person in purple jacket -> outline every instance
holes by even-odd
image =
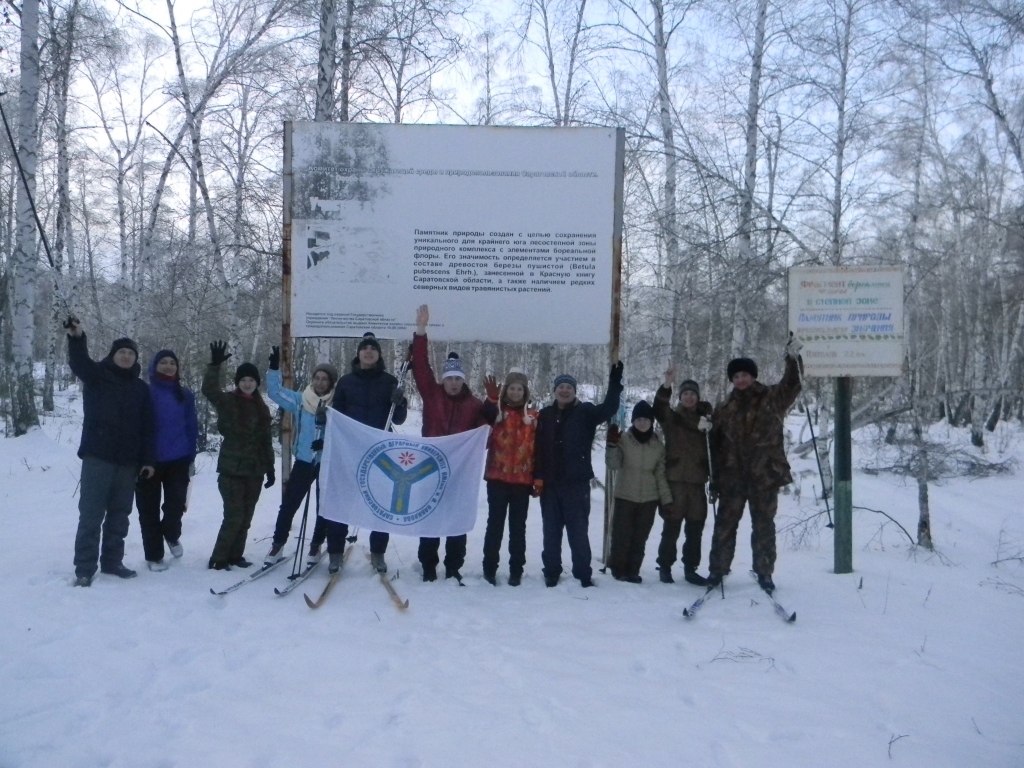
[[[140,479],[136,489],[136,500],[145,556],[150,571],[164,571],[169,567],[164,558],[164,541],[175,558],[180,558],[184,552],[180,539],[192,466],[196,455],[198,428],[194,393],[180,383],[179,360],[173,351],[165,349],[156,353],[149,367],[150,394],[155,428],[155,472],[148,478]],[[163,493],[162,520],[161,515],[161,489]]]

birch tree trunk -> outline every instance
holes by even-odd
[[[336,30],[337,12],[335,0],[321,0],[320,10],[319,49],[317,77],[317,95],[315,117],[315,121],[328,121],[332,119],[335,105],[334,90],[336,59],[337,29]],[[346,29],[346,33],[350,36],[352,30]]]
[[[16,215],[16,239],[10,267],[12,275],[12,355],[14,370],[12,413],[15,437],[23,434],[40,423],[34,399],[33,356],[34,319],[37,273],[37,234],[30,201],[35,191],[35,176],[37,160],[37,108],[39,80],[38,22],[39,0],[24,0],[21,12],[20,82],[18,120],[18,156],[25,174],[24,183],[18,185]]]

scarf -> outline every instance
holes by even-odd
[[[499,412],[496,418],[496,424],[500,424],[505,418],[507,411],[521,410],[523,414],[523,421],[524,425],[529,426],[533,424],[534,420],[529,413],[529,403],[524,401],[516,405],[511,404],[503,397],[499,407]]]
[[[329,407],[333,399],[334,391],[334,387],[322,397],[316,394],[312,385],[308,385],[303,391],[302,396],[302,408],[315,416],[320,406]]]

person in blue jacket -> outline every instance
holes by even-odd
[[[310,384],[301,392],[284,389],[280,369],[280,347],[274,346],[270,355],[267,382],[269,398],[292,415],[295,428],[292,450],[295,459],[286,484],[276,523],[272,545],[265,559],[268,564],[278,560],[288,539],[295,514],[319,475],[323,439],[316,436],[316,415],[319,408],[330,407],[338,379],[338,370],[327,362],[316,365]],[[307,559],[314,562],[319,556],[321,547],[326,537],[326,521],[317,514]]]
[[[339,379],[331,407],[362,424],[382,430],[387,426],[388,415],[394,405],[392,424],[403,425],[407,415],[407,402],[404,392],[396,377],[387,372],[382,358],[380,344],[373,333],[366,333],[359,342],[356,355],[351,364],[351,371]],[[330,557],[329,572],[336,573],[341,567],[348,527],[345,523],[327,521],[327,544]],[[371,566],[381,574],[388,570],[384,557],[389,541],[389,533],[374,531],[370,535]]]
[[[594,475],[591,458],[592,446],[597,426],[612,419],[618,411],[622,386],[623,364],[619,362],[611,367],[606,397],[600,405],[578,401],[576,379],[564,373],[554,380],[555,402],[540,411],[535,440],[534,493],[540,496],[543,531],[542,559],[546,586],[556,587],[562,572],[561,557],[563,528],[567,535],[572,557],[572,576],[580,580],[582,587],[592,587],[591,549],[589,541],[590,482]]]
[[[89,587],[97,570],[124,579],[135,577],[137,573],[123,564],[124,549],[136,480],[140,475],[147,477],[154,473],[153,420],[149,387],[141,380],[137,345],[129,337],[114,340],[107,356],[99,362],[90,359],[85,333],[78,319],[70,316],[67,321],[69,362],[72,372],[82,381],[84,421],[78,455],[82,460],[79,500],[79,521],[75,544],[75,586]]]
[[[188,489],[197,447],[198,425],[194,393],[181,384],[179,360],[173,350],[163,349],[155,354],[148,369],[150,398],[154,417],[155,437],[155,455],[154,474],[138,482],[135,497],[147,566],[151,571],[165,571],[168,565],[164,558],[164,541],[175,558],[182,557],[183,548],[180,542],[183,516],[186,510]],[[163,494],[163,516],[161,520],[161,490]]]

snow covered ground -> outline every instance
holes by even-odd
[[[18,439],[0,439],[0,516],[5,544],[0,562],[0,767],[161,768],[350,765],[411,768],[566,766],[1024,766],[1024,482],[1018,474],[932,487],[933,532],[941,556],[910,549],[898,528],[872,512],[855,513],[855,574],[832,575],[832,533],[820,526],[780,539],[777,597],[800,617],[793,626],[780,621],[749,576],[749,526],[742,526],[733,577],[691,622],[680,611],[702,592],[696,586],[659,584],[653,562],[661,523],[656,523],[639,587],[597,575],[598,588],[584,591],[571,578],[547,590],[541,576],[539,506],[530,507],[527,575],[520,588],[488,586],[481,577],[484,496],[477,529],[470,536],[465,589],[450,582],[420,583],[414,540],[393,536],[388,558],[395,585],[412,607],[397,612],[364,560],[362,535],[343,579],[322,609],[310,612],[297,592],[282,600],[272,593],[286,575],[269,577],[224,598],[209,594],[236,581],[245,572],[213,573],[205,568],[221,517],[213,456],[202,456],[182,539],[186,554],[165,573],[146,572],[136,517],[127,542],[126,564],[141,571],[128,583],[99,575],[91,589],[72,589],[80,421],[73,389],[42,430]],[[854,503],[893,514],[911,532],[916,525],[916,487],[891,476],[856,473]],[[263,494],[251,532],[250,559],[263,557],[280,497],[277,487]],[[781,497],[779,528],[816,512],[807,472],[800,493]],[[590,540],[599,553],[601,494],[595,489]],[[1010,453],[1023,454],[1008,431],[1000,439]],[[327,578],[322,572],[306,583],[312,596]]]

